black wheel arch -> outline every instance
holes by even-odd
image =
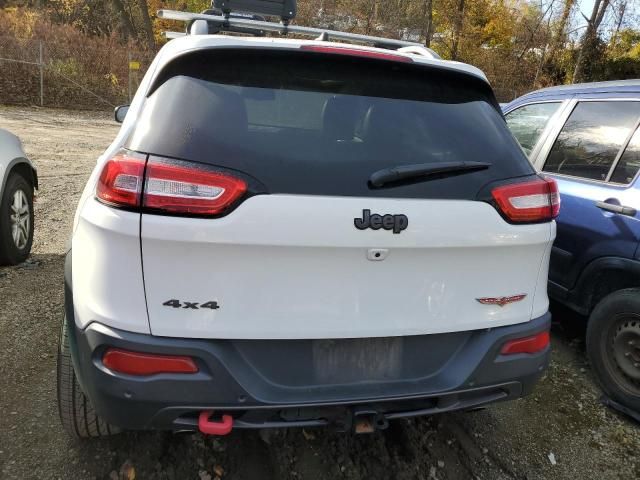
[[[9,162],[4,176],[2,179],[2,183],[0,191],[3,191],[6,183],[10,175],[14,173],[18,173],[24,178],[29,181],[36,191],[39,187],[37,169],[26,157],[18,157]]]
[[[617,257],[601,257],[590,262],[582,271],[574,288],[570,290],[566,290],[555,284],[550,284],[550,296],[565,304],[582,315],[589,315],[602,299],[612,292],[628,288],[640,287],[640,260]]]
[[[72,278],[72,252],[69,247],[65,255],[64,272],[64,294],[65,314],[70,324],[75,324],[75,319],[73,303]]]

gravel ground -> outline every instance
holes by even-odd
[[[334,478],[357,479],[627,479],[640,478],[640,432],[639,427],[602,406],[584,355],[583,334],[568,314],[556,310],[556,317],[565,321],[554,325],[552,366],[532,396],[522,400],[494,405],[480,412],[447,414],[393,423],[387,431],[360,437],[321,430],[234,432],[226,438],[206,438],[199,435],[144,432],[122,434],[109,439],[78,443],[67,438],[58,422],[55,389],[55,358],[59,326],[63,313],[63,255],[78,198],[97,157],[115,135],[118,128],[110,114],[0,107],[0,126],[20,135],[29,156],[38,164],[41,181],[36,204],[36,233],[31,260],[20,266],[0,270],[0,479],[216,479],[321,479]]]

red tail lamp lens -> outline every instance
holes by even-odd
[[[502,355],[506,355],[526,353],[531,354],[541,352],[550,345],[550,336],[548,330],[535,335],[509,341],[502,347],[501,352]]]
[[[556,181],[548,178],[539,178],[535,180],[501,186],[492,190],[492,195],[499,209],[512,223],[532,223],[550,221],[558,215],[560,207],[560,197]]]
[[[222,213],[245,193],[247,189],[245,181],[225,173],[209,170],[196,164],[181,161],[161,160],[151,158],[147,166],[143,203],[143,207],[178,214],[213,215]]]
[[[97,199],[111,206],[130,208],[134,207],[176,214],[210,216],[221,214],[247,192],[247,185],[245,181],[228,173],[224,173],[192,162],[150,157],[147,163],[145,156],[123,150],[105,163],[99,178],[96,190]]]
[[[102,360],[105,367],[113,371],[130,375],[141,376],[145,376],[163,373],[194,373],[198,372],[198,368],[192,358],[184,356],[169,356],[128,351],[114,348],[110,348],[105,353]]]
[[[109,160],[104,166],[99,178],[96,190],[96,197],[103,202],[112,206],[131,207],[138,207],[140,204],[140,198],[142,190],[145,158],[125,153],[119,153]]]

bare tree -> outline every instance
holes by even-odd
[[[123,36],[127,39],[135,36],[135,32],[130,18],[126,11],[122,0],[112,0],[112,3],[117,14],[119,20],[121,32]]]
[[[543,24],[545,19],[552,10],[555,0],[552,0],[544,11],[541,11],[539,16],[532,28],[530,29],[529,34],[519,55],[518,56],[518,63],[524,56],[530,49],[534,43],[535,38],[540,28]]]
[[[453,42],[451,52],[451,60],[457,60],[460,40],[462,33],[463,24],[464,16],[465,0],[458,0],[455,19],[454,23],[453,34]]]
[[[149,14],[147,0],[137,0],[138,6],[142,19],[144,32],[146,37],[149,48],[153,49],[155,46],[155,40],[154,36],[153,27]]]
[[[548,17],[546,26],[545,31],[545,40],[540,57],[534,78],[532,84],[533,89],[537,85],[540,75],[545,65],[549,62],[547,58],[548,52],[552,52],[553,46],[555,42],[554,31],[551,26],[553,18],[552,13]]]
[[[431,42],[433,34],[433,0],[425,0],[423,6],[424,17],[423,32],[425,39],[425,46],[430,47]]]
[[[539,74],[542,68],[554,70],[552,73],[554,76],[560,72],[555,71],[555,65],[557,64],[558,54],[563,50],[566,43],[568,34],[567,29],[571,12],[575,5],[576,0],[564,0],[561,14],[556,23],[552,31],[552,36],[551,41],[541,60],[539,69],[535,81],[537,82]]]
[[[627,0],[622,0],[617,4],[616,15],[616,23],[615,34],[618,34],[622,26],[624,18],[627,8]]]
[[[607,9],[610,4],[610,0],[595,0],[591,16],[588,18],[583,15],[587,23],[587,27],[583,36],[575,67],[573,78],[574,83],[582,81],[586,78],[585,71],[590,71],[590,66],[594,59],[598,42],[598,31]]]
[[[553,41],[550,53],[550,56],[553,61],[558,50],[563,47],[567,37],[567,31],[568,21],[572,10],[575,4],[576,0],[564,0],[563,10],[554,33]]]

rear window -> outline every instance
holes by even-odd
[[[474,198],[482,186],[491,181],[532,174],[533,170],[506,127],[491,89],[481,80],[465,74],[403,63],[297,51],[216,49],[192,53],[175,60],[162,71],[152,87],[140,120],[127,145],[134,150],[234,169],[254,177],[272,193],[419,198]],[[372,189],[367,181],[373,172],[389,167],[421,163],[477,160],[490,163],[490,169],[418,182],[414,181],[378,189]]]

